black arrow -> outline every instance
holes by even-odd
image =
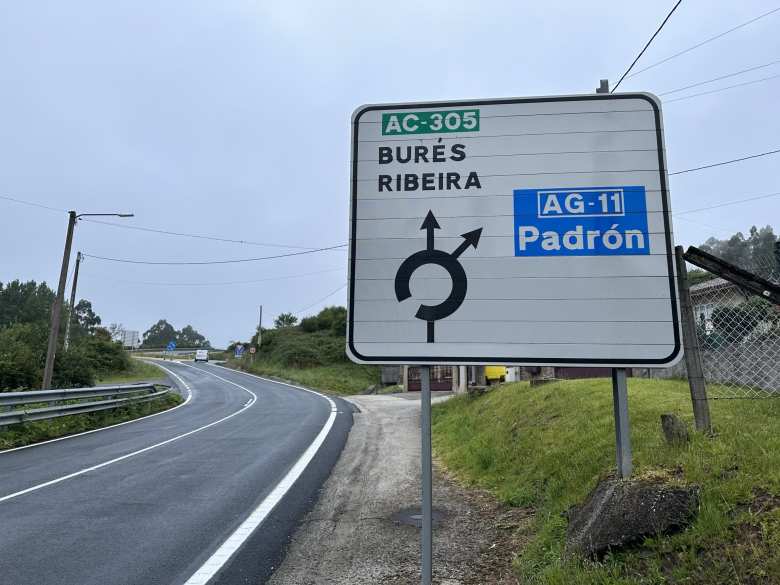
[[[420,230],[427,230],[427,250],[434,250],[434,229],[440,229],[440,226],[432,212],[430,209],[421,226]]]
[[[452,256],[455,258],[459,257],[469,246],[473,246],[476,249],[478,245],[483,227],[478,229],[465,233],[460,236],[464,238],[464,241],[453,251]]]

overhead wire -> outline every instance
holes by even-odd
[[[752,201],[764,199],[773,197],[780,196],[780,192],[775,192],[767,194],[741,199],[729,201],[705,207],[696,208],[673,213],[674,216],[686,215],[687,214],[710,210]]]
[[[146,281],[139,281],[119,280],[113,281],[121,284],[159,286],[185,286],[189,287],[202,286],[223,286],[252,284],[275,281],[287,280],[328,273],[345,271],[343,267],[336,268],[309,272],[297,274],[257,279],[233,281],[187,282],[168,282]]]
[[[648,48],[656,37],[661,31],[665,25],[682,2],[682,0],[678,0],[662,22],[631,64],[612,89],[611,92],[614,93]]]
[[[317,250],[313,247],[288,244],[255,241],[214,236],[169,230],[153,228],[142,226],[124,224],[89,218],[79,218],[79,221],[104,225],[131,230],[141,231],[166,235],[216,241],[263,247],[270,247],[288,249],[311,250]],[[0,199],[20,204],[62,213],[68,213],[68,210],[47,205],[31,201],[8,196],[4,195],[0,195]]]
[[[684,86],[679,88],[658,93],[657,95],[660,96],[668,95],[717,81],[718,81],[767,67],[780,63],[780,60],[775,60],[768,63],[744,69],[707,80]]]
[[[740,29],[777,12],[780,11],[780,6],[771,10],[745,22],[716,35],[704,40],[665,58],[642,68],[627,76],[629,79],[637,75],[689,52]]]
[[[141,231],[166,235],[216,241],[256,246],[294,249],[309,250],[314,250],[315,248],[305,246],[254,241],[191,233],[160,229],[134,225],[130,225],[100,220],[90,219],[84,219],[83,221],[125,229]]]
[[[68,213],[68,210],[53,207],[35,202],[30,201],[7,196],[3,195],[0,195],[0,199],[1,199],[21,204],[35,207],[63,213]]]
[[[706,91],[675,98],[664,100],[664,105],[674,102],[681,101],[693,98],[716,93],[731,89],[750,85],[771,80],[773,79],[780,78],[780,74],[776,74],[754,80],[743,82]]]
[[[710,164],[669,173],[669,175],[677,175],[702,170],[731,164],[743,161],[780,153],[780,149],[777,149],[756,154]]]
[[[139,260],[108,257],[84,253],[83,256],[101,260],[123,263],[147,265],[214,265],[251,262],[304,255],[343,248],[346,244],[337,245],[307,250],[282,254],[250,258],[219,260],[195,261],[161,261]]]
[[[304,312],[318,305],[337,293],[347,287],[347,283],[345,283],[339,287],[335,290],[315,302],[300,310],[295,312],[294,315],[299,315]]]

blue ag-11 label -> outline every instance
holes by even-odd
[[[554,189],[514,189],[515,256],[572,256],[637,255],[650,254],[650,249],[645,192],[645,186],[621,186]]]

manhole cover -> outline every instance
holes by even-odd
[[[414,526],[417,528],[421,528],[422,524],[422,512],[420,508],[408,508],[398,512],[392,516],[392,521],[402,524]],[[437,526],[446,514],[440,510],[434,509],[432,513],[432,520],[433,526]]]

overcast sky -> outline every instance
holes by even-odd
[[[349,119],[354,108],[363,103],[587,93],[605,76],[616,82],[668,11],[673,1],[471,1],[374,3],[223,0],[218,2],[48,1],[0,2],[0,195],[81,212],[132,211],[136,218],[117,221],[128,225],[293,246],[320,247],[347,242],[349,183]],[[142,266],[88,259],[82,266],[78,297],[90,299],[105,323],[118,322],[142,332],[161,317],[179,328],[190,323],[218,346],[252,335],[260,303],[265,306],[264,325],[282,311],[312,313],[327,304],[345,304],[345,288],[317,303],[346,282],[346,252],[334,251],[291,258],[217,266]],[[668,167],[673,171],[780,148],[779,78],[674,103],[669,99],[780,73],[780,63],[727,80],[663,97]],[[627,80],[620,90],[663,92],[780,59],[780,11],[687,54]],[[0,200],[0,281],[36,279],[56,286],[67,221],[66,214]],[[158,260],[200,260],[254,257],[296,250],[190,239],[80,222],[73,249],[101,256]],[[671,177],[672,210],[679,212],[780,190],[779,156]],[[649,64],[774,8],[770,1],[685,0],[637,67]],[[677,217],[673,220],[678,244],[699,244],[710,236],[724,237],[755,224],[780,226],[780,196]]]

